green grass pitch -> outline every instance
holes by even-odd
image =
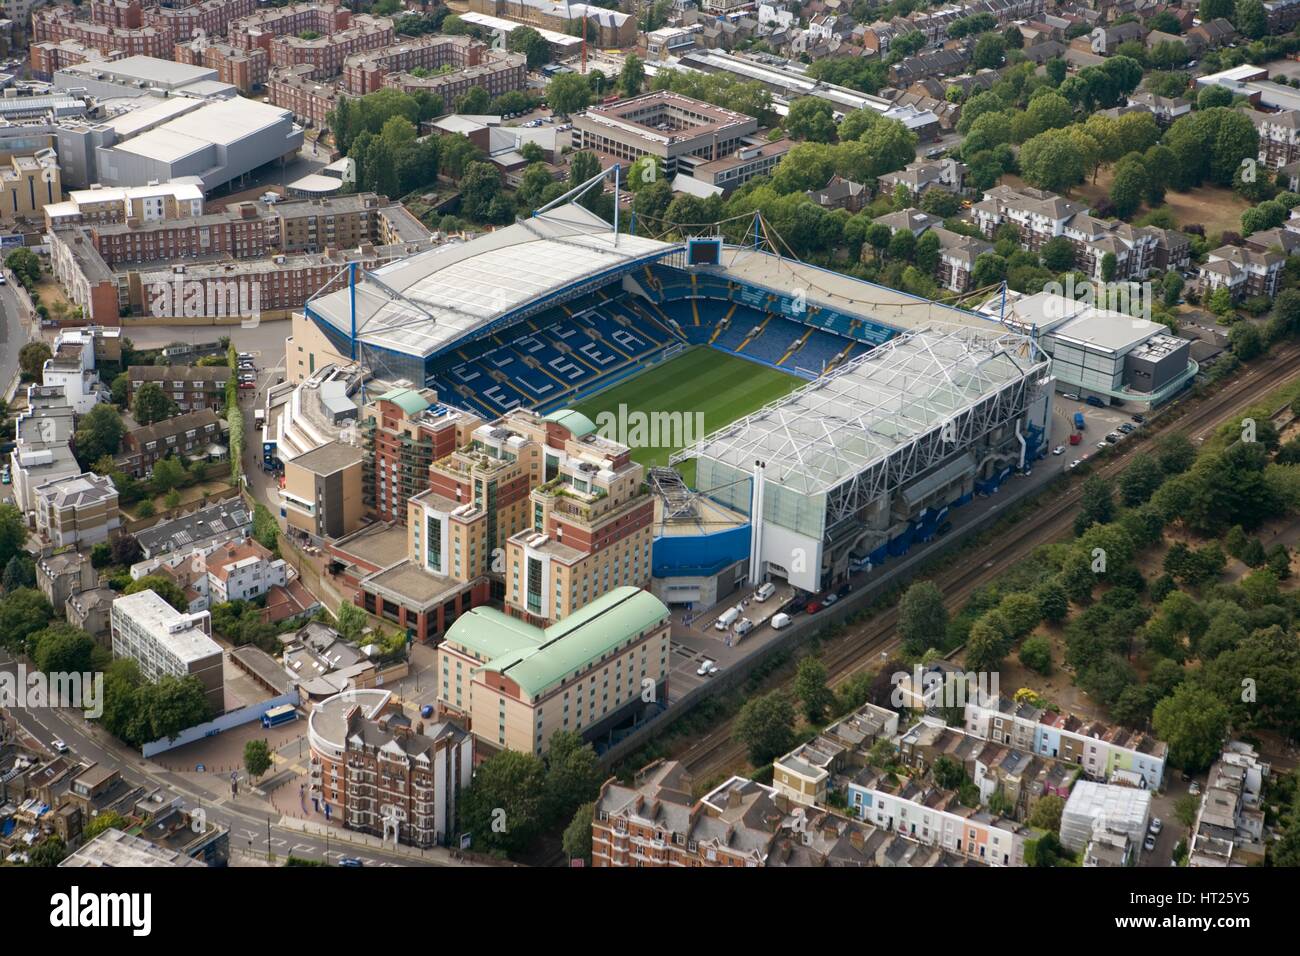
[[[806,382],[802,378],[707,347],[695,348],[577,404],[575,408],[601,426],[598,416],[605,411],[617,416],[620,404],[625,404],[629,413],[682,413],[682,421],[688,414],[703,413],[703,433],[690,435],[695,440],[789,393]],[[667,464],[669,456],[679,448],[683,429],[676,429],[677,434],[662,434],[669,429],[663,429],[656,444],[631,441],[633,459],[647,467]],[[682,475],[689,483],[695,477],[692,461]],[[695,431],[695,421],[692,417],[690,428]]]

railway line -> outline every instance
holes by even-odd
[[[1037,545],[1055,540],[1071,530],[1074,508],[1081,495],[1081,482],[1072,482],[1064,492],[1054,496],[1022,521],[1005,530],[996,555],[985,562],[958,564],[932,577],[944,595],[950,613],[956,613],[977,589],[995,580]],[[1182,414],[1153,430],[1156,434],[1183,432],[1196,443],[1203,440],[1232,415],[1299,374],[1300,343],[1281,348],[1267,359],[1247,369],[1208,398],[1186,406]],[[895,632],[899,612],[896,605],[825,645],[822,657],[828,673],[828,684],[835,685],[863,670],[883,654],[887,657],[900,643]],[[742,763],[746,749],[732,739],[733,718],[728,718],[678,758],[696,778],[702,780]],[[1118,445],[1091,473],[1112,479],[1124,469],[1133,445]]]

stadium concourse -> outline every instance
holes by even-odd
[[[1032,339],[983,316],[865,282],[752,247],[706,237],[671,243],[622,233],[582,207],[570,203],[464,243],[451,243],[326,287],[295,316],[290,351],[307,355],[298,375],[332,362],[357,362],[381,379],[435,388],[441,400],[493,419],[519,406],[544,412],[576,407],[595,419],[603,409],[702,416],[709,433],[634,451],[645,464],[673,464],[650,472],[657,495],[653,590],[669,604],[712,603],[740,585],[778,577],[811,592],[867,566],[876,566],[937,533],[948,510],[986,493],[1042,453],[1051,391],[1047,360]]]

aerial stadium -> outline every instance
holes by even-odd
[[[310,299],[295,320],[290,348],[311,353],[313,369],[326,361],[357,362],[379,378],[433,388],[441,400],[493,419],[519,406],[545,413],[571,408],[594,420],[614,411],[702,413],[704,431],[677,442],[660,437],[634,450],[657,497],[653,559],[654,591],[669,604],[706,603],[740,583],[779,578],[813,592],[855,571],[879,566],[939,532],[946,515],[1044,454],[1051,393],[1050,362],[1030,335],[979,314],[855,279],[777,254],[756,220],[752,242],[734,245],[715,235],[668,241],[627,234],[563,196],[560,203],[475,240],[444,245],[371,271],[354,269]]]

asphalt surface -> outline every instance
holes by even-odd
[[[0,286],[0,389],[7,388],[17,372],[19,352],[23,344],[31,339],[29,330],[25,328],[21,320],[21,310],[10,278],[4,286]]]

